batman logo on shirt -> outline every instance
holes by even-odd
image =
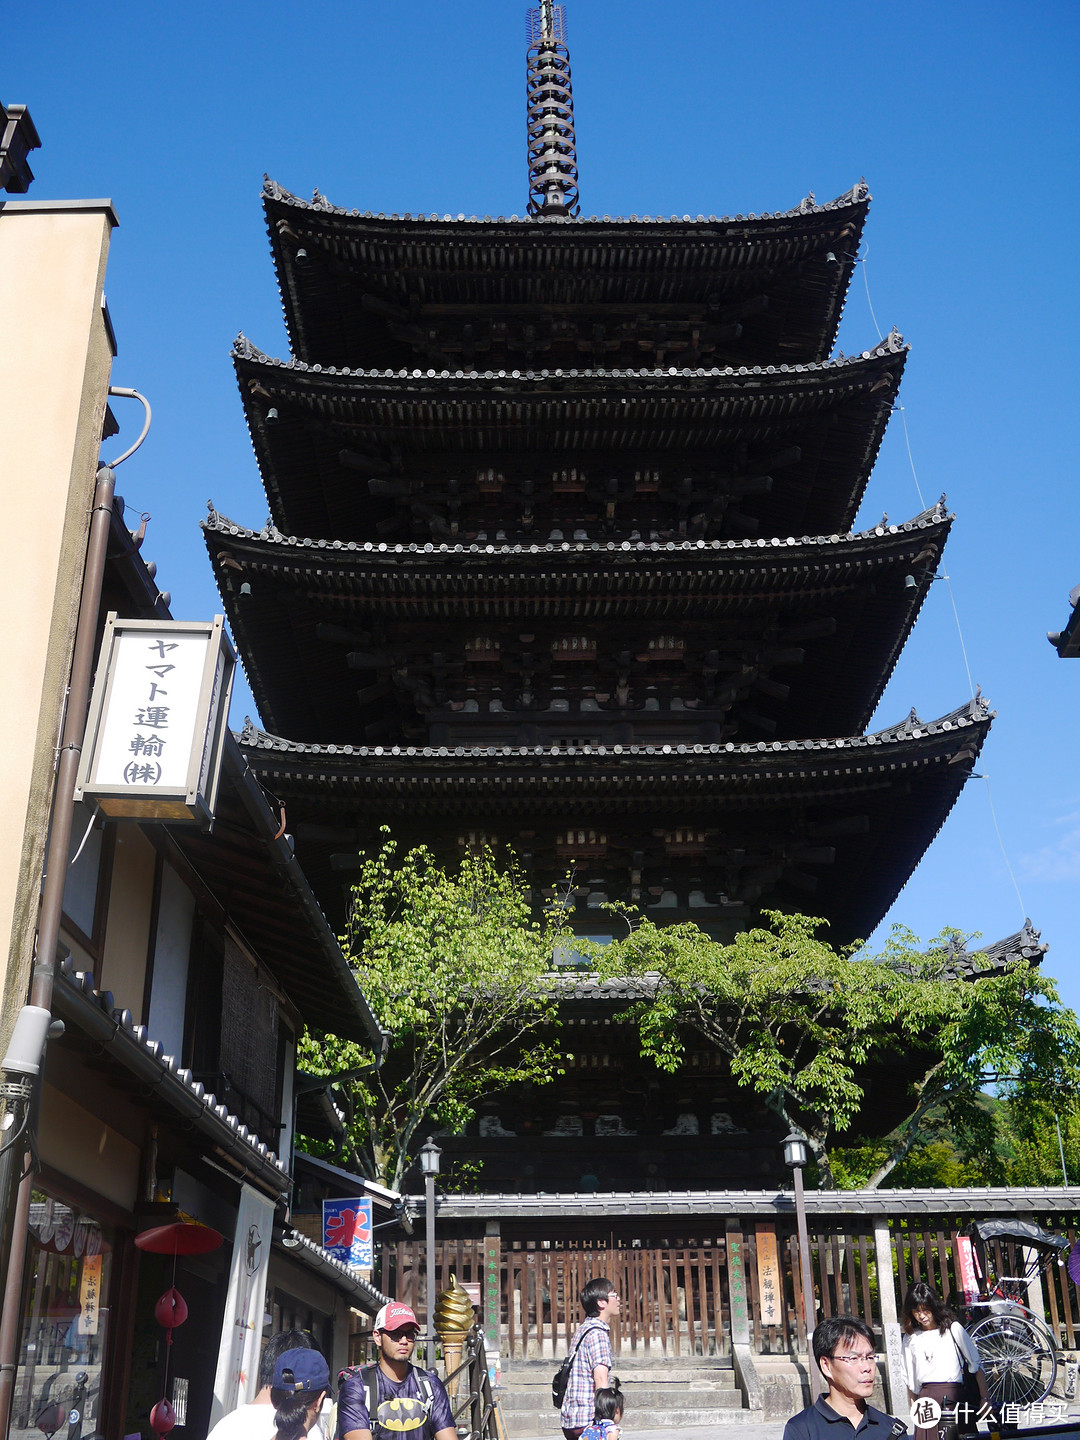
[[[424,1403],[420,1399],[412,1397],[397,1397],[383,1401],[379,1406],[377,1413],[377,1423],[382,1430],[397,1433],[418,1431],[426,1424],[428,1416]]]

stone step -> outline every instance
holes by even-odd
[[[696,1389],[732,1390],[735,1386],[734,1374],[730,1371],[705,1372],[687,1369],[627,1371],[616,1366],[613,1371],[624,1388],[644,1386],[683,1387]],[[502,1372],[502,1385],[506,1390],[524,1394],[541,1395],[550,1391],[553,1372],[537,1377],[520,1378],[516,1373]]]
[[[653,1368],[673,1366],[697,1369],[732,1370],[732,1360],[730,1355],[725,1355],[665,1352],[659,1346],[651,1350],[627,1351],[614,1356],[615,1369]],[[556,1357],[532,1357],[528,1359],[504,1357],[508,1366],[512,1366],[515,1371],[533,1372],[548,1368],[565,1358],[565,1350]]]
[[[693,1364],[675,1359],[666,1362],[660,1359],[632,1364],[616,1359],[613,1366],[613,1373],[628,1384],[649,1383],[715,1384],[726,1388],[734,1385],[734,1373],[730,1365],[711,1361]],[[545,1361],[537,1364],[516,1362],[503,1368],[502,1381],[504,1386],[515,1389],[532,1388],[549,1388],[558,1362]]]
[[[699,1409],[703,1408],[728,1410],[742,1408],[742,1395],[732,1386],[725,1388],[710,1385],[662,1384],[638,1384],[635,1380],[624,1387],[627,1408],[636,1414],[639,1409]],[[539,1391],[535,1386],[525,1389],[502,1389],[498,1392],[501,1406],[505,1413],[541,1410],[546,1398],[550,1404],[550,1395]],[[556,1414],[553,1405],[550,1413]]]
[[[762,1422],[762,1412],[739,1409],[652,1409],[635,1407],[626,1417],[626,1436],[643,1430],[736,1425]],[[533,1437],[540,1437],[544,1440],[561,1440],[558,1414],[552,1406],[544,1411],[525,1411],[509,1412],[503,1408],[503,1418],[509,1440],[529,1440]]]

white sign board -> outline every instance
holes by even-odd
[[[258,1375],[267,1278],[275,1207],[272,1201],[246,1184],[242,1184],[234,1238],[228,1292],[222,1326],[210,1419],[211,1426],[241,1405],[252,1401],[259,1389]]]
[[[94,800],[107,815],[208,822],[213,816],[235,659],[220,616],[211,623],[122,621],[110,613],[104,634],[75,798]]]

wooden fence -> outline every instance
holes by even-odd
[[[588,1278],[600,1274],[610,1279],[622,1298],[622,1314],[611,1326],[614,1354],[725,1356],[731,1352],[729,1255],[739,1255],[752,1347],[762,1355],[805,1351],[806,1337],[794,1221],[712,1221],[694,1236],[665,1236],[662,1241],[612,1234],[579,1240],[502,1237],[499,1243],[499,1294],[501,1343],[507,1358],[537,1359],[563,1353],[581,1316],[578,1296]],[[810,1217],[811,1266],[818,1316],[855,1313],[871,1323],[883,1348],[882,1312],[873,1221],[848,1215],[832,1223]],[[898,1308],[913,1281],[925,1279],[944,1296],[959,1294],[953,1251],[954,1238],[964,1218],[893,1219],[889,1227],[894,1302]],[[414,1238],[384,1249],[380,1287],[421,1311],[425,1298],[424,1245]],[[1047,1323],[1066,1349],[1076,1347],[1080,1315],[1066,1271],[1055,1264],[1046,1274],[1034,1308],[1044,1305]],[[436,1246],[436,1288],[448,1286],[452,1272],[461,1283],[478,1283],[485,1294],[485,1239],[474,1237],[441,1240]],[[998,1246],[993,1254],[1000,1273],[1018,1274],[1019,1259],[1012,1245]],[[1076,1234],[1058,1223],[1056,1233]]]

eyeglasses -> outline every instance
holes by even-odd
[[[856,1355],[832,1355],[825,1357],[832,1360],[854,1365],[864,1369],[876,1368],[877,1358],[874,1352]]]

